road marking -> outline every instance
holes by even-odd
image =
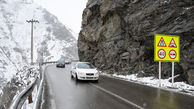
[[[90,84],[99,89],[105,92],[106,93],[107,93],[125,102],[128,104],[133,106],[139,109],[144,109],[144,108],[126,99],[122,97],[107,90],[101,87],[91,83]]]

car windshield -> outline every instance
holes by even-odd
[[[95,68],[92,64],[88,63],[78,63],[77,66],[77,68],[84,69],[95,69]]]

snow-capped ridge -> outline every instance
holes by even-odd
[[[0,17],[0,48],[1,46],[0,53],[0,79],[4,80],[5,79],[9,80],[16,74],[17,70],[30,63],[31,31],[31,23],[25,21],[28,20],[34,19],[39,21],[39,23],[34,23],[34,31],[33,35],[34,41],[34,62],[39,62],[42,56],[44,61],[55,61],[63,57],[70,59],[76,57],[77,57],[76,44],[76,40],[73,36],[71,31],[64,25],[59,21],[57,17],[53,15],[45,9],[33,2],[33,0],[0,0],[0,12],[1,10]]]

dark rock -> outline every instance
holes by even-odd
[[[191,84],[193,84],[194,80],[194,69],[191,69],[187,72],[188,76],[188,82]]]
[[[194,87],[194,80],[192,80],[191,82],[191,86],[192,84]]]
[[[128,53],[130,52],[127,52],[123,53],[120,55],[121,59],[129,59],[130,54]]]
[[[93,63],[97,67],[107,72],[112,73],[137,73],[142,71],[146,73],[145,74],[158,76],[158,63],[154,61],[154,34],[157,33],[161,34],[180,35],[180,55],[181,57],[180,62],[175,64],[175,74],[184,74],[189,83],[191,84],[194,74],[188,72],[193,72],[194,48],[194,5],[194,0],[89,0],[86,8],[83,13],[82,29],[80,32],[78,40],[78,47],[79,57],[81,61],[88,61]],[[162,63],[162,78],[166,78],[171,76],[171,63]]]

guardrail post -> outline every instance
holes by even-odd
[[[30,93],[30,95],[28,97],[29,104],[32,103],[33,103],[32,97],[32,93]],[[28,86],[30,84],[30,80],[27,84]]]

